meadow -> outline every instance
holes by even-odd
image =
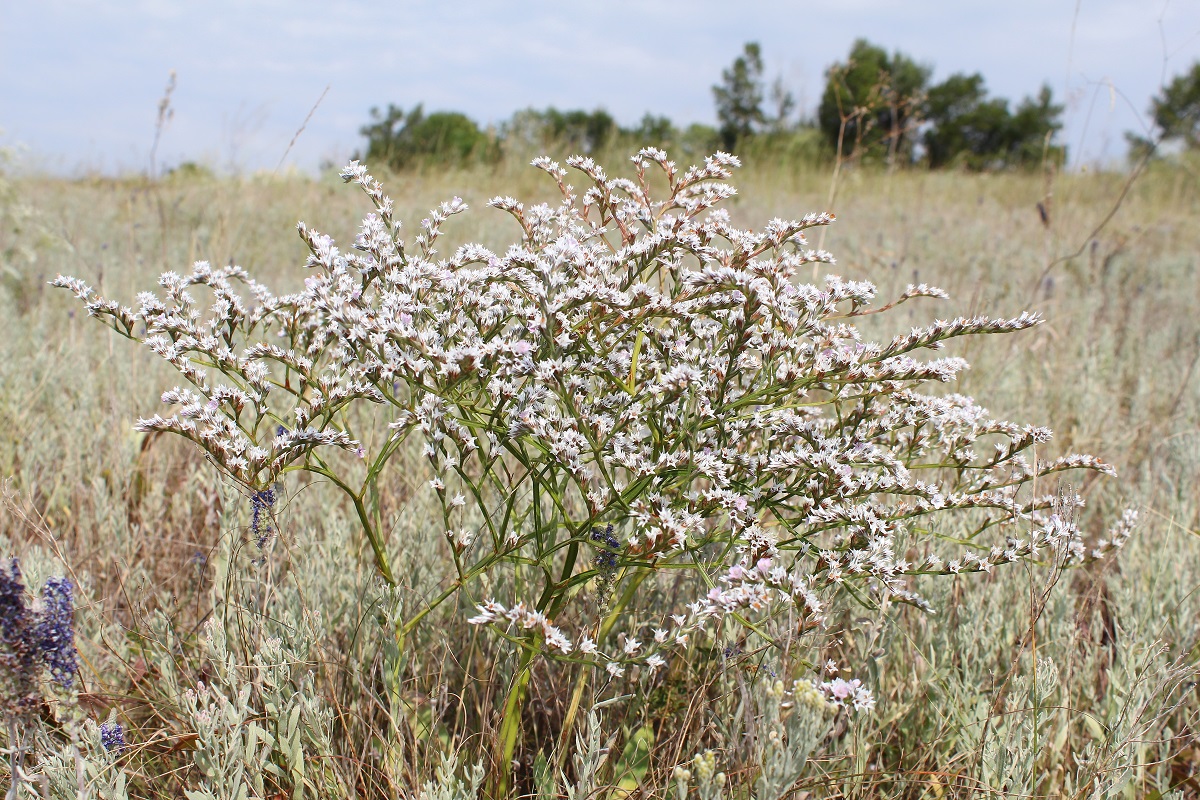
[[[883,339],[940,316],[1041,312],[1046,323],[1018,333],[961,340],[948,349],[972,363],[950,390],[971,395],[996,416],[1053,428],[1045,457],[1091,452],[1116,467],[1118,479],[1087,473],[1037,490],[1054,494],[1071,481],[1085,502],[1077,521],[1089,542],[1101,537],[1129,506],[1140,510],[1140,524],[1121,553],[1066,571],[1025,560],[982,573],[916,581],[936,613],[897,604],[840,602],[827,629],[805,632],[791,653],[724,630],[699,636],[653,679],[633,672],[590,683],[583,713],[563,736],[576,674],[559,663],[534,663],[506,793],[544,797],[1043,797],[1200,797],[1200,596],[1200,183],[1189,163],[1156,164],[1130,186],[1116,173],[1004,174],[846,169],[832,190],[829,171],[749,161],[732,179],[740,194],[726,205],[735,224],[832,209],[838,221],[809,236],[838,260],[812,269],[876,284],[885,299],[923,282],[946,289],[950,300],[904,306],[861,325]],[[281,292],[302,287],[308,250],[294,231],[300,219],[348,243],[370,203],[335,176],[263,175],[223,177],[181,172],[158,179],[8,177],[0,185],[0,320],[0,555],[18,557],[28,586],[65,574],[74,584],[79,671],[74,695],[46,698],[31,726],[21,797],[395,797],[458,798],[493,789],[506,688],[519,667],[514,651],[469,622],[471,603],[441,605],[401,649],[394,621],[438,594],[453,571],[428,468],[415,449],[390,464],[376,499],[398,585],[381,585],[352,506],[324,481],[290,477],[267,525],[251,497],[178,437],[133,430],[178,378],[158,357],[98,326],[68,294],[47,285],[60,272],[130,304],[166,270],[186,272],[195,260],[240,265]],[[513,220],[485,204],[495,194],[552,201],[554,184],[521,163],[381,176],[408,228],[453,194],[472,209],[447,225],[447,240],[498,246],[512,237]],[[833,709],[792,689],[792,681],[828,659],[851,667],[875,695],[869,714]],[[649,609],[670,614],[680,601],[678,582],[662,576],[641,587]],[[120,724],[125,745],[106,747],[98,724]]]

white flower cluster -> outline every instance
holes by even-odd
[[[819,687],[831,703],[843,707],[852,708],[857,711],[870,711],[874,706],[875,700],[871,691],[861,683],[859,679],[846,680],[841,678],[836,678],[830,681],[823,682]]]
[[[543,635],[546,646],[554,649],[565,655],[571,653],[574,648],[572,642],[539,611],[528,609],[523,602],[507,609],[500,603],[493,601],[487,601],[477,607],[479,614],[467,620],[470,624],[483,625],[502,621],[526,630],[535,629]],[[595,653],[595,644],[585,637],[580,644],[580,651],[586,653]]]
[[[726,181],[738,159],[719,153],[683,172],[661,151],[648,147],[633,158],[634,178],[609,177],[591,158],[568,159],[587,187],[580,193],[567,182],[568,170],[545,157],[533,162],[558,184],[560,201],[527,205],[507,196],[489,203],[516,219],[519,238],[501,254],[471,243],[441,257],[436,248],[444,223],[467,208],[457,197],[433,210],[407,243],[383,188],[355,161],[342,174],[373,201],[350,252],[301,223],[311,273],[298,293],[276,296],[235,267],[163,275],[160,295],[142,293],[135,310],[97,296],[76,278],[56,279],[119,333],[142,340],[191,384],[162,394],[175,413],[138,421],[141,429],[173,432],[194,441],[227,473],[253,490],[274,485],[286,469],[306,469],[329,478],[355,502],[381,572],[390,581],[386,544],[361,502],[408,435],[422,440],[457,576],[438,603],[492,571],[533,566],[532,600],[486,601],[471,622],[542,636],[548,653],[576,657],[604,644],[564,634],[549,618],[585,620],[570,608],[584,583],[612,587],[667,566],[706,571],[706,585],[655,650],[628,634],[620,653],[605,657],[613,675],[634,659],[652,669],[702,621],[736,612],[768,613],[777,601],[795,605],[804,625],[820,625],[831,595],[847,585],[924,607],[912,584],[915,575],[983,570],[1049,549],[1074,562],[1086,552],[1077,529],[1052,520],[1053,497],[1029,496],[1030,484],[1060,470],[1112,470],[1088,455],[1042,460],[1034,449],[1050,438],[1048,429],[995,420],[966,395],[921,392],[924,383],[952,381],[968,364],[958,357],[921,357],[957,337],[1019,331],[1039,323],[1036,315],[940,319],[879,343],[865,340],[853,321],[915,298],[944,298],[940,289],[919,284],[876,309],[872,284],[829,275],[819,286],[800,282],[801,267],[833,257],[806,247],[805,230],[833,222],[829,213],[769,221],[759,230],[738,228],[717,204],[736,193]],[[953,537],[967,544],[947,562],[931,550],[936,519],[956,510],[965,527]],[[385,436],[353,436],[350,411],[366,402],[392,420]],[[1125,542],[1133,523],[1130,516],[1090,554],[1096,557]],[[909,562],[914,539],[929,556]],[[1034,532],[1027,542],[1013,537],[1016,525]]]
[[[644,675],[650,676],[666,665],[669,648],[687,645],[690,633],[703,617],[679,615],[673,617],[672,631],[656,627],[653,633],[653,643],[647,645],[630,635],[626,636],[620,652],[606,656],[592,637],[583,634],[575,643],[542,613],[528,608],[522,602],[509,609],[494,600],[488,600],[476,606],[479,613],[467,621],[473,625],[497,624],[508,630],[514,627],[540,633],[546,648],[565,656],[573,652],[604,667],[611,676],[618,677],[624,675],[628,666],[636,664],[644,668]]]
[[[795,571],[791,572],[768,556],[762,556],[753,564],[742,562],[734,565],[718,580],[726,588],[712,587],[706,596],[702,613],[710,617],[745,610],[760,612],[766,610],[776,597],[786,602],[794,602],[805,609],[810,614],[819,618],[824,607],[817,594],[813,591],[807,578]]]

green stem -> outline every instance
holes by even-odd
[[[366,486],[361,492],[356,492],[328,468],[326,464],[318,457],[315,463],[306,463],[301,468],[312,473],[321,475],[338,487],[351,499],[364,532],[372,548],[377,569],[381,577],[393,588],[397,586],[397,582],[391,570],[383,542],[376,528],[371,522],[363,498],[366,491]]]
[[[639,329],[636,335],[631,360],[630,370],[627,383],[627,389],[630,395],[634,395],[636,388],[635,380],[640,351],[643,341],[644,335],[643,331]]]
[[[558,758],[560,768],[568,748],[569,740],[582,700],[590,670],[589,664],[581,664],[561,730],[558,751]],[[599,647],[611,631],[626,606],[632,601],[635,591],[651,573],[652,569],[642,569],[633,577],[618,601],[612,608],[598,630],[595,641]]]
[[[392,572],[383,542],[378,533],[370,521],[366,508],[360,495],[352,494],[353,502],[358,517],[372,549],[377,569],[381,577],[387,582],[390,587],[395,587],[397,582]]]
[[[517,746],[520,740],[522,712],[532,671],[532,663],[538,654],[540,649],[535,645],[531,644],[524,649],[520,663],[507,696],[498,734],[500,749],[500,758],[494,766],[494,775],[490,795],[495,800],[503,800],[509,792],[513,761]]]

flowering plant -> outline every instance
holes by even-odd
[[[758,231],[739,228],[719,205],[736,193],[727,182],[738,159],[720,153],[683,172],[659,150],[646,148],[633,157],[634,178],[613,178],[589,158],[568,159],[587,185],[581,193],[567,182],[567,170],[545,157],[532,162],[556,182],[562,200],[528,206],[508,196],[489,203],[514,217],[520,237],[501,254],[471,243],[441,257],[436,248],[444,223],[467,208],[457,197],[438,206],[408,241],[381,186],[355,161],[341,175],[362,188],[373,204],[349,253],[301,222],[311,273],[300,292],[277,296],[237,267],[213,268],[201,261],[189,275],[163,274],[162,294],[142,293],[135,309],[98,296],[78,278],[57,278],[121,335],[142,341],[179,371],[188,383],[161,395],[176,411],[139,420],[139,430],[175,433],[192,441],[254,497],[255,533],[285,474],[302,469],[337,485],[353,506],[383,581],[397,583],[377,494],[389,463],[415,436],[428,462],[453,572],[440,590],[398,626],[400,644],[432,609],[459,596],[479,608],[472,620],[521,646],[524,655],[504,713],[514,726],[532,660],[541,655],[603,667],[616,676],[632,666],[651,674],[707,620],[730,619],[746,625],[780,607],[793,608],[802,631],[821,625],[836,592],[927,606],[912,584],[916,575],[982,571],[1025,557],[1075,563],[1123,543],[1134,520],[1129,516],[1090,554],[1077,528],[1050,513],[1055,497],[1025,491],[1034,481],[1067,469],[1112,471],[1090,455],[1040,460],[1033,451],[1051,431],[993,419],[968,396],[921,392],[925,384],[951,382],[968,364],[958,357],[917,358],[959,337],[1014,332],[1039,323],[1036,315],[942,319],[878,343],[866,340],[854,322],[919,297],[945,298],[939,289],[919,284],[878,308],[872,284],[830,276],[817,286],[798,281],[800,268],[834,259],[806,245],[805,230],[833,222],[829,213],[769,221]],[[639,586],[652,574],[681,569],[694,572],[699,592],[669,620],[611,635],[636,606]],[[958,510],[967,528],[937,553],[937,519]],[[521,596],[485,596],[504,570],[523,575]],[[603,597],[596,619],[584,620],[575,601],[588,585]],[[371,428],[363,407],[380,409],[388,429]],[[516,730],[502,725],[508,757]],[[211,292],[207,315],[194,288]]]
[[[15,719],[34,710],[41,697],[38,678],[44,671],[56,685],[69,690],[74,683],[77,666],[77,654],[74,637],[74,616],[73,587],[70,579],[54,576],[46,580],[37,603],[31,606],[18,560],[14,558],[0,565],[0,684],[3,688],[3,702],[6,718]]]
[[[70,697],[78,664],[78,654],[75,646],[73,585],[68,578],[52,577],[47,579],[37,600],[31,604],[18,560],[14,558],[0,563],[0,698],[7,727],[11,783],[7,797],[16,797],[26,777],[24,764],[28,741],[27,730],[43,699],[42,676],[49,677],[51,688]]]

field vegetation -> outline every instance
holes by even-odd
[[[1058,140],[1064,107],[1055,102],[1048,84],[1010,109],[1009,99],[990,96],[982,73],[956,73],[935,84],[932,65],[859,38],[844,59],[829,66],[817,113],[807,117],[780,75],[769,82],[759,43],[749,42],[711,88],[718,125],[676,125],[669,117],[649,111],[634,125],[622,125],[605,109],[524,108],[500,123],[483,127],[457,110],[428,113],[420,103],[407,110],[395,104],[371,109],[368,123],[359,130],[367,143],[356,158],[397,169],[410,169],[417,165],[460,166],[517,161],[547,154],[558,157],[579,153],[596,157],[651,146],[667,150],[681,162],[694,163],[716,150],[812,167],[848,161],[889,166],[958,167],[972,170],[1025,169],[1066,162],[1067,150]],[[1183,137],[1196,126],[1196,73],[1178,76],[1151,108],[1157,130],[1151,137],[1130,137],[1137,155],[1153,152],[1162,137]]]
[[[769,158],[745,141],[728,213],[737,226],[830,209],[838,221],[808,236],[838,259],[796,279],[820,281],[826,273],[875,284],[884,300],[926,282],[950,293],[939,307],[910,303],[859,324],[867,336],[884,341],[937,317],[1042,313],[1046,323],[1018,333],[959,340],[948,348],[972,364],[948,390],[973,396],[995,416],[1053,428],[1037,459],[1092,452],[1120,475],[1048,475],[1036,493],[1083,497],[1083,508],[1059,507],[1093,544],[1132,506],[1142,520],[1124,550],[1071,570],[1029,559],[977,573],[914,580],[935,613],[899,603],[839,596],[824,627],[804,630],[781,651],[747,628],[717,625],[700,631],[659,671],[598,672],[575,719],[576,674],[567,663],[533,661],[467,619],[477,611],[467,597],[439,606],[401,643],[396,625],[443,591],[456,566],[429,464],[415,444],[395,457],[372,498],[395,581],[384,583],[355,506],[328,481],[301,474],[281,480],[278,499],[247,491],[179,437],[133,429],[180,378],[155,355],[100,328],[68,294],[47,285],[58,274],[76,275],[106,296],[130,302],[166,269],[186,273],[194,261],[240,265],[281,293],[303,288],[309,249],[292,231],[299,218],[348,243],[370,205],[336,178],[270,174],[224,177],[186,169],[159,179],[6,178],[0,185],[0,318],[6,322],[0,341],[0,554],[16,556],[30,592],[63,575],[73,586],[78,670],[69,690],[51,681],[7,735],[12,797],[467,797],[482,791],[533,796],[868,797],[1200,797],[1200,661],[1200,189],[1194,158],[1152,161],[1136,180],[1106,172],[1033,172],[913,171],[853,161],[832,169],[803,159]],[[495,195],[552,202],[554,185],[512,155],[454,164],[417,161],[383,178],[408,229],[453,194],[473,209],[447,226],[442,253],[468,241],[502,249],[515,223],[486,204]],[[837,708],[817,688],[824,663],[871,689],[874,709]],[[680,582],[659,577],[640,588],[644,621],[680,612]],[[515,729],[504,712],[513,681],[527,667],[531,676]],[[966,517],[938,522],[937,538],[952,542],[972,529]],[[621,174],[622,145],[618,138],[596,153]],[[595,582],[581,587],[584,602],[604,603]]]

